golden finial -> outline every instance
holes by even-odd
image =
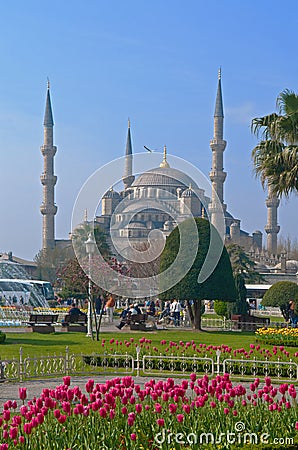
[[[50,87],[50,81],[48,77],[47,78],[47,88],[49,91]]]
[[[218,74],[218,80],[221,80],[221,67],[219,67]]]
[[[130,130],[130,119],[128,117],[128,127]]]
[[[189,186],[189,190],[192,190],[192,186],[190,182]]]
[[[165,144],[163,154],[163,160],[161,164],[160,163],[160,167],[164,168],[168,168],[170,167],[167,161],[167,149]]]

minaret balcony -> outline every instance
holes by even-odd
[[[210,142],[210,146],[213,152],[214,151],[219,151],[223,152],[225,149],[227,142],[224,140],[220,139],[212,139]]]
[[[274,225],[270,226],[272,225],[266,225],[264,228],[265,232],[268,234],[276,234],[280,231],[280,227],[279,225],[273,226]]]
[[[224,182],[226,178],[227,173],[223,171],[213,170],[211,172],[210,170],[209,176],[211,181],[214,182],[218,181],[219,182]]]
[[[47,186],[55,186],[55,185],[57,181],[57,176],[53,175],[43,174],[40,177],[40,178],[42,185]]]
[[[276,207],[277,209],[278,205],[279,207],[280,201],[276,196],[274,197],[270,197],[266,199],[266,206],[269,208]]]
[[[57,151],[57,147],[56,146],[52,146],[42,145],[40,148],[43,156],[54,157]]]
[[[40,210],[41,214],[46,215],[55,215],[57,213],[57,209],[58,209],[56,205],[47,205],[43,204],[40,206]]]

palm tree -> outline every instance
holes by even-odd
[[[87,256],[85,243],[87,240],[90,233],[94,232],[94,237],[99,251],[103,258],[107,260],[111,258],[112,254],[107,240],[107,236],[104,230],[98,225],[89,222],[85,222],[85,223],[78,225],[73,231],[71,235],[72,243],[75,250],[75,253],[81,257]]]
[[[251,129],[254,134],[262,139],[252,152],[256,175],[260,177],[263,186],[267,184],[270,188],[272,193],[276,195],[283,195],[287,196],[292,192],[298,192],[298,180],[297,176],[298,172],[298,96],[293,91],[285,90],[279,94],[276,102],[279,114],[273,113],[263,117],[252,119]]]

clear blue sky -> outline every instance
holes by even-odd
[[[222,66],[222,81],[225,116],[225,138],[228,142],[224,157],[224,167],[228,174],[225,184],[225,200],[231,213],[242,221],[242,229],[251,232],[257,229],[263,230],[266,221],[265,194],[252,172],[251,151],[257,141],[250,133],[250,119],[275,111],[276,96],[286,87],[298,92],[297,30],[298,26],[297,1],[289,0],[282,2],[268,0],[244,2],[237,0],[218,1],[192,0],[183,2],[174,0],[124,0],[48,1],[2,1],[0,19],[0,53],[1,57],[0,90],[1,200],[0,251],[11,251],[19,257],[33,258],[40,248],[42,219],[39,210],[42,199],[42,189],[39,177],[44,168],[40,148],[43,142],[43,120],[47,77],[50,77],[52,102],[55,125],[55,143],[58,149],[55,161],[55,173],[58,177],[56,196],[58,211],[56,218],[56,238],[66,238],[70,229],[73,204],[81,185],[92,172],[111,160],[124,154],[128,116],[131,120],[134,152],[142,152],[144,144],[160,151],[165,143],[170,154],[185,158],[208,175],[211,167],[211,153],[209,142],[213,134],[213,120],[218,68]],[[297,197],[293,196],[279,208],[280,235],[297,238]]]

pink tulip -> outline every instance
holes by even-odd
[[[53,413],[55,418],[58,419],[60,417],[61,413],[59,409],[55,409]]]
[[[158,426],[163,427],[165,423],[164,419],[160,418],[159,420],[158,418],[156,422]]]
[[[32,426],[31,422],[26,422],[24,425],[24,433],[30,435],[32,431]]]
[[[155,410],[157,413],[161,413],[162,410],[162,406],[158,403],[156,403],[155,406]]]
[[[141,403],[137,403],[135,406],[136,411],[137,413],[141,413],[143,408],[142,404]]]
[[[178,414],[177,417],[177,421],[180,423],[182,423],[184,419],[184,415],[182,414]]]
[[[136,441],[137,437],[138,436],[134,433],[131,433],[130,437],[132,441]]]
[[[63,381],[65,386],[70,386],[71,381],[71,377],[69,376],[65,376],[64,378],[63,376]]]
[[[102,407],[102,408],[99,409],[99,415],[103,418],[105,418],[107,415],[107,411],[106,409]]]
[[[27,388],[19,388],[19,396],[20,400],[24,401],[27,397]]]
[[[18,433],[18,429],[14,427],[12,427],[11,429],[10,427],[9,435],[11,439],[15,439],[16,438]]]
[[[128,411],[126,407],[125,406],[121,408],[121,411],[123,415],[129,414],[128,413]]]
[[[67,416],[65,415],[60,415],[60,417],[58,419],[59,423],[63,424],[63,422],[64,424],[67,418]]]

